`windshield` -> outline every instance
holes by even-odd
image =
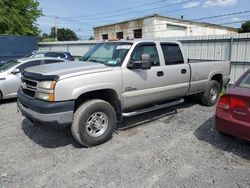
[[[19,62],[16,60],[11,60],[9,61],[5,64],[0,67],[0,72],[3,72],[11,68],[20,63],[21,62]]]
[[[110,66],[120,66],[122,63],[132,45],[132,43],[124,43],[114,42],[112,43],[101,43],[97,44],[88,51],[81,59],[83,61],[89,61],[97,63],[101,63]]]

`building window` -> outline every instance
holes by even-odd
[[[135,29],[134,32],[134,38],[142,38],[142,29]]]
[[[119,39],[123,39],[123,32],[117,32],[116,34],[116,38]]]
[[[102,39],[104,40],[108,40],[108,34],[102,34]]]

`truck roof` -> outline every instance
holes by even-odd
[[[153,39],[139,39],[127,40],[123,39],[121,40],[112,40],[102,41],[102,43],[109,42],[115,42],[124,43],[122,42],[127,43],[133,43],[148,42],[156,42],[161,43],[159,42],[170,43],[174,43],[180,45],[181,43],[179,41],[169,40]]]

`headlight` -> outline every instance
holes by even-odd
[[[54,102],[54,93],[47,93],[37,92],[36,94],[36,98],[42,100],[47,101]]]
[[[56,83],[56,81],[40,81],[42,82],[38,82],[37,85],[36,98],[42,100],[53,102],[55,101],[55,96],[54,91]]]
[[[51,89],[54,89],[56,82],[54,81],[41,81],[40,83],[39,81],[37,87],[43,89],[49,89],[47,90]]]

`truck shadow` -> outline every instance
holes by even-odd
[[[58,129],[52,128],[49,126],[38,126],[36,127],[30,122],[26,119],[24,119],[21,126],[23,131],[27,137],[28,137],[35,143],[45,148],[56,148],[65,146],[69,145],[73,145],[76,148],[81,148],[81,147],[73,138],[70,131],[69,127],[62,129]]]
[[[143,124],[155,121],[163,117],[169,116],[172,115],[177,114],[179,109],[184,109],[190,107],[194,105],[197,105],[197,102],[193,101],[187,101],[189,102],[185,102],[177,106],[173,107],[166,108],[154,111],[139,115],[126,118],[123,119],[123,123],[118,125],[118,130],[125,130],[139,126],[143,125]]]
[[[76,148],[83,148],[83,146],[82,146],[76,142],[72,136],[71,132],[69,127],[68,127],[64,129],[56,129],[49,126],[36,126],[38,127],[33,126],[33,124],[26,119],[24,119],[21,126],[23,131],[28,138],[29,138],[35,143],[45,148],[56,148],[71,145]],[[145,124],[145,123],[155,121],[160,118],[164,117],[178,113],[178,109],[185,108],[187,108],[198,103],[193,102],[188,102],[180,105],[176,107],[167,108],[151,112],[136,116],[128,118],[125,118],[123,123],[119,125],[118,126],[117,130],[124,130]]]
[[[219,132],[214,129],[214,116],[210,118],[197,129],[194,133],[194,135],[198,140],[207,142],[208,143],[217,148],[226,152],[229,152],[239,156],[245,159],[250,160],[250,142],[244,141],[234,137],[220,134]]]
[[[13,99],[7,99],[0,101],[0,105],[3,104],[16,103],[17,101],[17,99],[15,98],[11,98]]]

